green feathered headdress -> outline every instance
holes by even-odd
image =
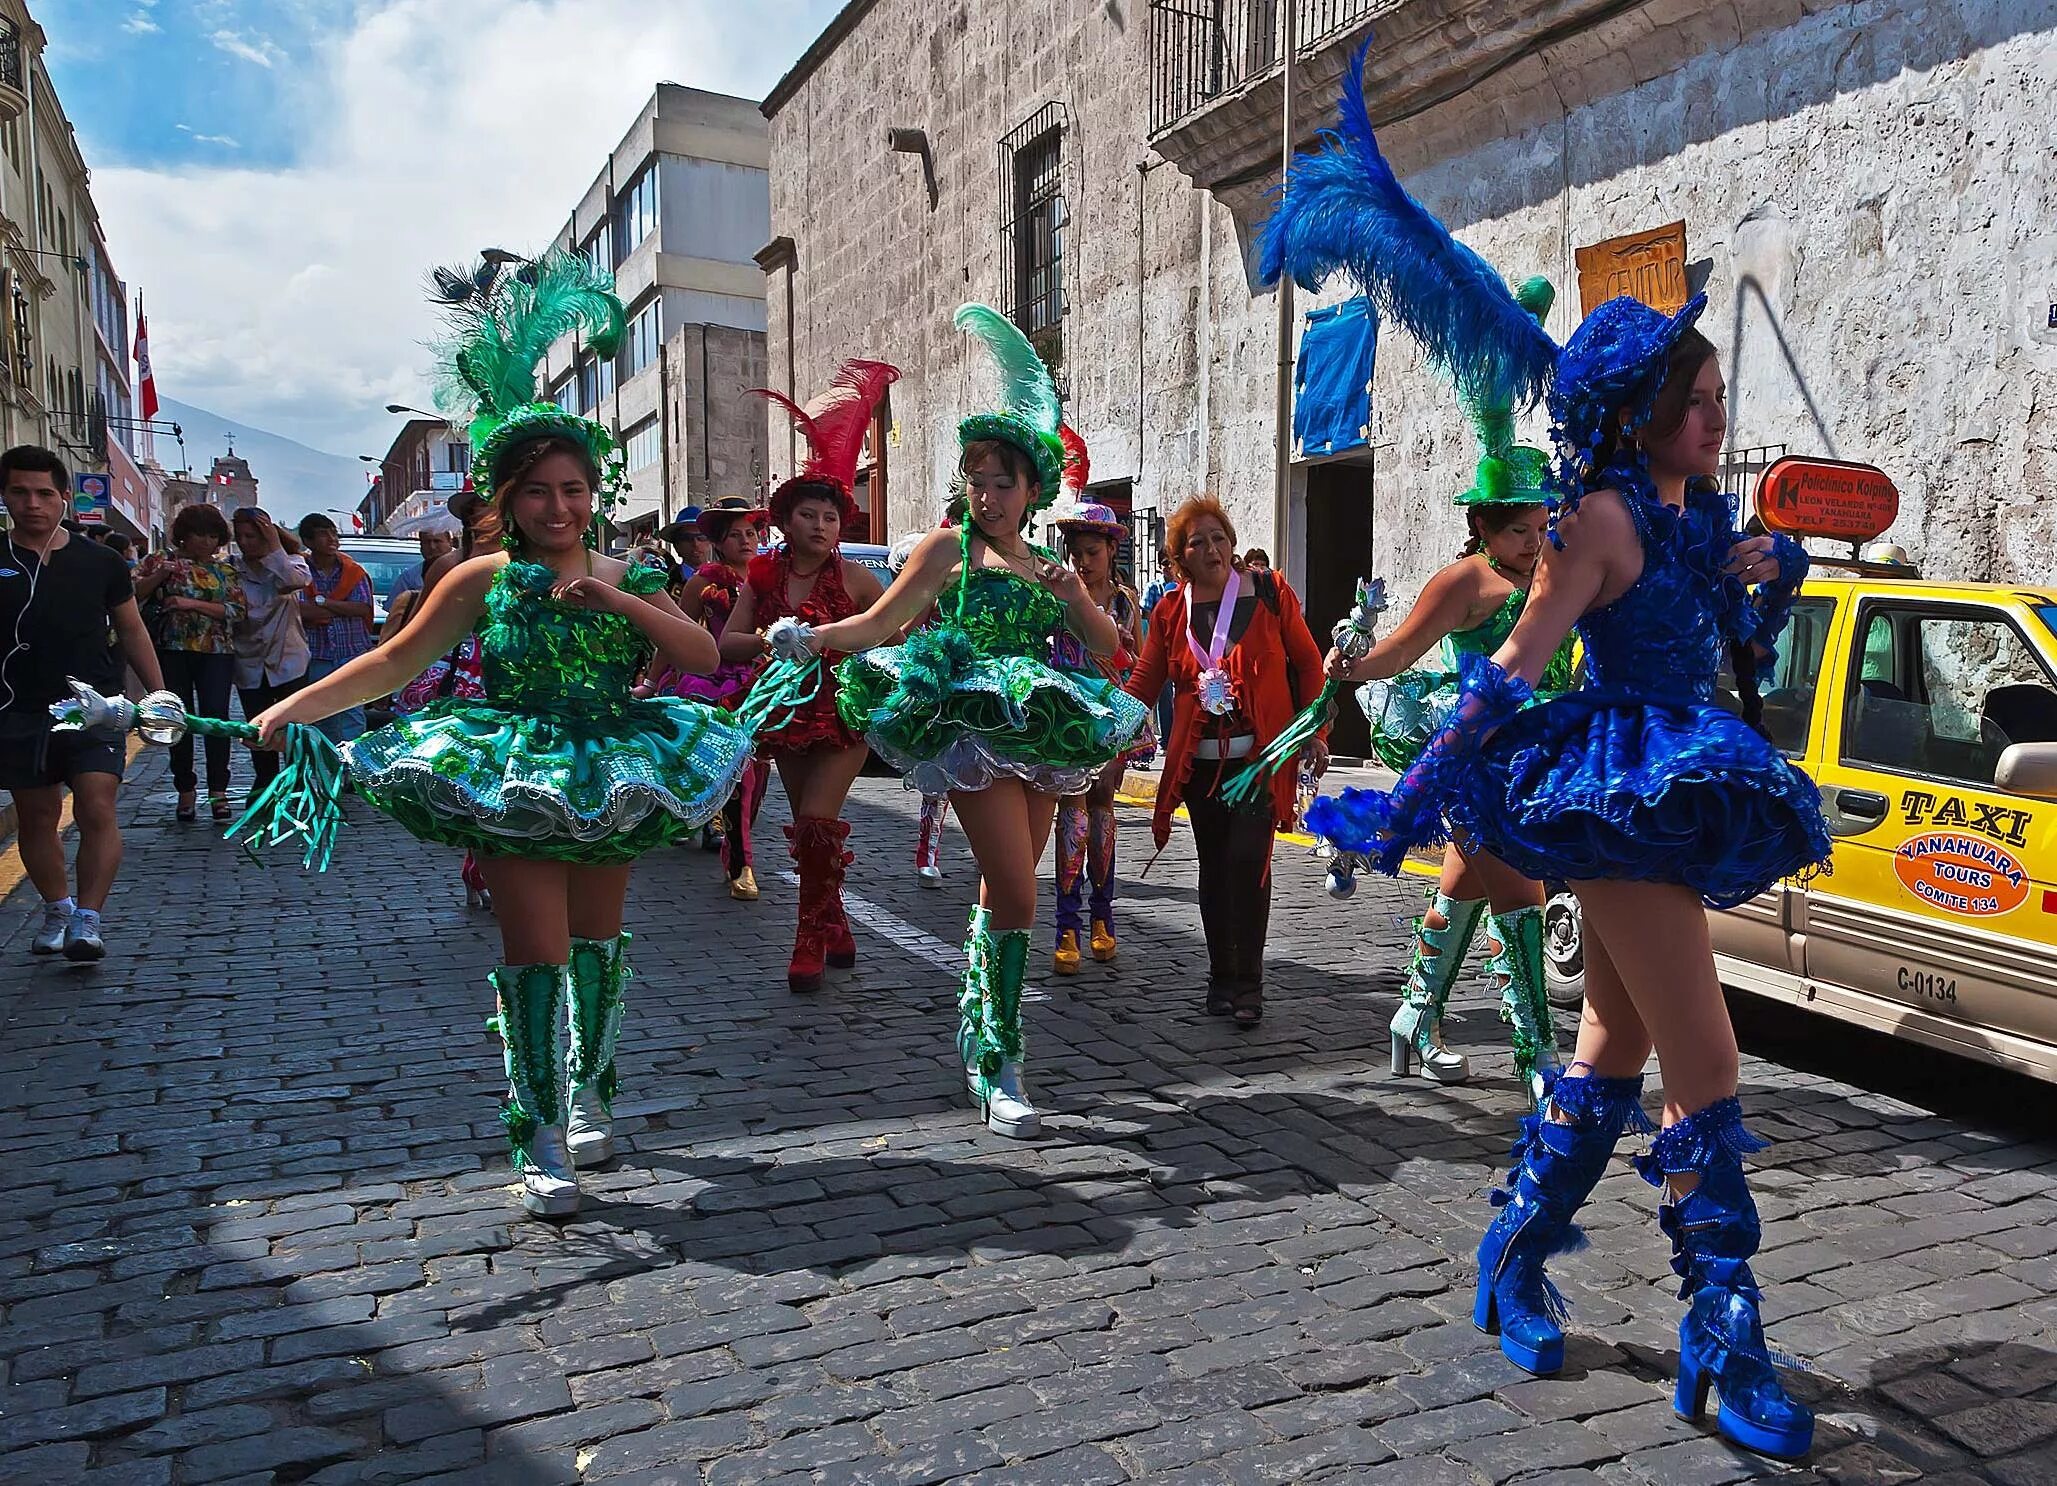
[[[438,356],[436,403],[454,425],[468,427],[474,468],[483,471],[488,484],[496,484],[496,464],[511,444],[535,435],[560,435],[584,444],[601,470],[601,488],[596,494],[604,510],[624,487],[622,455],[611,432],[598,421],[581,417],[541,398],[535,376],[550,347],[567,333],[582,332],[587,346],[597,355],[614,356],[625,332],[626,319],[610,275],[593,267],[585,258],[555,248],[537,259],[518,263],[510,272],[503,264],[484,260],[474,269],[437,267],[429,275],[430,298],[446,313],[447,333],[433,347]]]
[[[1040,495],[1028,514],[1048,508],[1061,493],[1066,452],[1060,439],[1061,410],[1055,385],[1044,363],[1028,339],[1007,317],[984,305],[966,303],[955,312],[953,325],[981,341],[995,360],[1002,377],[1001,411],[970,415],[959,424],[960,443],[998,439],[1022,450],[1036,464]]]
[[[1513,398],[1499,392],[1500,378],[1480,381],[1480,392],[1469,395],[1459,393],[1481,448],[1473,486],[1455,498],[1460,509],[1491,504],[1541,504],[1548,501],[1549,457],[1542,451],[1515,443]],[[1555,289],[1548,279],[1538,276],[1526,280],[1514,292],[1515,301],[1540,324],[1545,320],[1554,302]]]

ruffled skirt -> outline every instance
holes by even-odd
[[[750,736],[717,707],[661,696],[582,708],[527,710],[480,701],[443,700],[343,747],[355,790],[420,839],[494,854],[596,865],[625,863],[656,847],[689,839],[721,809],[750,757]]]
[[[1039,791],[1061,796],[1083,792],[1105,766],[1150,738],[1149,709],[1101,675],[1060,670],[1028,656],[984,656],[972,651],[960,635],[946,639],[933,630],[917,631],[905,644],[848,657],[839,669],[838,705],[845,724],[862,731],[876,753],[904,774],[907,785],[927,796],[984,789],[1002,778],[1014,778]]]
[[[1690,887],[1712,908],[1733,907],[1787,877],[1817,870],[1829,857],[1831,844],[1814,783],[1736,715],[1713,704],[1652,702],[1617,693],[1575,692],[1529,708],[1501,727],[1466,771],[1447,812],[1450,822],[1526,876],[1567,881],[1621,879],[1677,883]]]

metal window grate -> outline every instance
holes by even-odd
[[[0,16],[0,82],[18,92],[25,91],[24,76],[24,59],[19,26],[15,21]]]
[[[1063,146],[1069,119],[1062,103],[1048,103],[1000,142],[1001,198],[1009,204],[1010,215],[1003,226],[1001,247],[1010,317],[1031,341],[1054,373],[1063,365],[1061,323],[1066,311],[1063,272],[1065,231],[1068,221],[1062,182]]]
[[[1269,74],[1279,66],[1284,0],[1151,0],[1151,134],[1160,133],[1190,116],[1212,100]],[[1407,0],[1297,0],[1298,55],[1307,56],[1347,29],[1397,8]]]
[[[1718,479],[1721,490],[1735,496],[1740,504],[1742,517],[1746,522],[1750,517],[1757,484],[1765,469],[1789,452],[1786,444],[1724,449]]]

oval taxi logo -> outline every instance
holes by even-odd
[[[1977,917],[1998,916],[2018,908],[2028,897],[2029,885],[2026,869],[2011,854],[1988,840],[1956,832],[1929,832],[1909,838],[1895,852],[1895,871],[1907,890],[1931,906],[1952,913]]]

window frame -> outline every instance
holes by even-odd
[[[1807,757],[1816,740],[1812,722],[1820,711],[1825,684],[1833,676],[1831,646],[1840,598],[1830,593],[1803,594],[1794,602],[1793,611],[1779,637],[1781,645],[1794,634],[1802,612],[1820,612],[1820,651],[1816,660],[1805,733],[1798,748],[1790,748],[1771,740],[1788,759],[1799,760]],[[1733,686],[1734,678],[1730,662],[1724,658],[1717,677],[1717,690],[1724,684]],[[1759,674],[1760,699],[1766,694],[1765,675]],[[1731,711],[1717,694],[1716,704]]]
[[[1009,317],[1028,338],[1056,377],[1064,363],[1064,323],[1070,311],[1066,287],[1066,239],[1071,225],[1064,183],[1070,120],[1066,105],[1055,101],[1043,105],[1000,141],[1000,196],[1005,214],[1001,229],[1002,274]]]
[[[661,464],[664,452],[662,420],[659,414],[653,413],[622,433],[621,440],[625,472],[632,473],[638,470]],[[635,456],[636,441],[647,436],[650,441],[650,458],[638,460]]]
[[[654,293],[626,317],[626,328],[618,357],[617,384],[625,383],[635,376],[656,365],[661,354],[663,334],[662,294]],[[646,352],[639,361],[632,353],[643,347],[647,338]],[[650,323],[649,335],[645,337],[641,329],[647,319]]]
[[[657,161],[653,155],[624,189],[617,194],[613,208],[613,265],[617,267],[632,257],[642,244],[657,233],[659,222],[659,193]]]
[[[1866,632],[1873,618],[1880,614],[1907,613],[1922,619],[1998,622],[2011,632],[2020,648],[2036,661],[2045,681],[2057,691],[2057,671],[2019,623],[2018,616],[2003,604],[1953,600],[1926,600],[1873,595],[1859,598],[1853,618],[1837,752],[1834,761],[1839,767],[1943,784],[1958,788],[2008,793],[1992,781],[1855,757],[1851,752],[1857,707],[1863,695],[1861,684]],[[1902,664],[1918,662],[1918,656],[1902,657],[1897,633],[1893,639],[1897,675]],[[1933,701],[1925,697],[1919,705],[1932,710]]]

